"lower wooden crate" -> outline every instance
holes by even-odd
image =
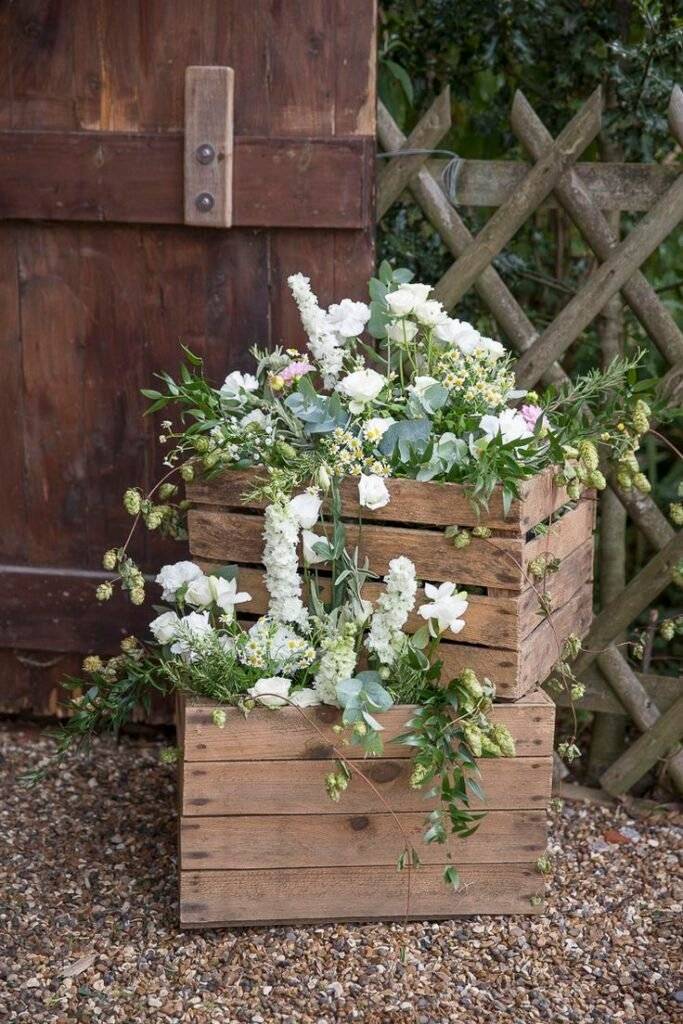
[[[406,873],[397,872],[396,861],[407,834],[421,856],[422,866],[412,872],[409,917],[419,919],[483,913],[490,914],[534,913],[542,909],[543,881],[535,866],[546,845],[546,806],[550,796],[554,704],[539,690],[516,702],[496,705],[492,716],[509,727],[518,745],[516,758],[483,760],[480,765],[487,813],[478,832],[467,840],[452,842],[453,856],[463,882],[456,892],[443,883],[444,847],[421,842],[425,814],[434,803],[409,785],[412,750],[391,740],[402,732],[412,708],[395,707],[383,717],[387,738],[384,757],[361,760],[361,751],[344,747],[345,756],[358,765],[382,795],[384,802],[355,774],[340,803],[331,803],[322,784],[339,740],[332,728],[340,714],[329,706],[305,710],[311,726],[297,709],[256,709],[245,719],[237,709],[226,708],[226,727],[218,728],[211,719],[216,706],[207,701],[180,701],[179,741],[182,748],[180,802],[180,920],[183,927],[350,920],[399,919],[406,916]],[[397,815],[401,830],[389,809]]]

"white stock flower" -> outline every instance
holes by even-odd
[[[352,413],[360,413],[367,404],[374,401],[387,383],[386,378],[371,368],[366,368],[352,372],[337,383],[336,390],[350,399],[349,408]]]
[[[267,707],[272,708],[281,707],[287,703],[283,698],[287,698],[291,687],[291,680],[283,677],[266,677],[259,680],[246,692],[252,697],[260,703]]]
[[[377,656],[381,663],[386,664],[393,663],[404,640],[403,627],[413,607],[417,588],[414,564],[404,556],[399,556],[389,562],[389,571],[385,579],[386,589],[378,599],[376,608],[373,613],[370,629],[365,642],[366,648]]]
[[[178,615],[173,611],[168,611],[155,618],[149,625],[149,629],[153,634],[158,643],[163,644],[167,644],[175,637],[180,621]]]
[[[362,428],[364,436],[367,440],[373,443],[381,439],[386,431],[395,421],[392,417],[372,417],[364,423]]]
[[[306,687],[294,692],[291,696],[291,703],[298,707],[303,708],[311,707],[320,705],[321,701],[314,688]]]
[[[330,305],[328,312],[328,321],[333,330],[344,338],[356,337],[362,333],[370,317],[370,308],[364,303],[345,298],[340,303]]]
[[[214,603],[228,615],[232,615],[235,605],[251,601],[251,595],[246,592],[237,592],[237,583],[235,579],[227,580],[221,577],[203,575],[190,582],[184,597],[188,604],[203,609]]]
[[[391,341],[398,342],[409,342],[413,340],[419,329],[417,324],[410,320],[403,319],[391,323],[386,329],[387,336]]]
[[[465,598],[465,592],[456,592],[456,584],[452,582],[444,582],[438,588],[430,583],[425,584],[425,594],[432,602],[420,606],[418,612],[425,620],[436,620],[440,633],[448,629],[453,633],[458,633],[464,628],[465,622],[459,617],[464,614],[468,607],[468,602]]]
[[[479,427],[490,441],[499,434],[504,444],[512,441],[531,437],[533,432],[519,411],[511,409],[505,409],[498,416],[489,414],[483,416],[479,423]]]
[[[298,570],[297,548],[299,533],[299,523],[291,507],[273,504],[265,508],[263,536],[264,540],[263,563],[265,570],[265,581],[270,597],[269,613],[272,618],[281,622],[295,622],[302,626],[306,626],[308,619],[307,611],[301,600],[302,585]]]
[[[300,273],[288,277],[288,284],[298,308],[303,326],[309,340],[308,348],[318,364],[323,375],[325,388],[333,387],[341,370],[343,362],[343,350],[341,346],[341,336],[332,327],[328,314],[319,306],[317,298],[311,289],[309,278]]]
[[[321,646],[322,654],[313,683],[317,695],[322,703],[338,706],[336,687],[342,681],[353,676],[357,660],[357,655],[355,647],[356,627],[348,624],[346,626],[323,639]]]
[[[314,550],[314,546],[319,543],[325,542],[326,538],[317,534],[311,530],[305,529],[302,532],[302,539],[303,557],[304,563],[308,566],[322,563],[329,560],[327,557],[319,554]]]
[[[162,567],[154,581],[163,587],[162,599],[166,601],[174,600],[177,591],[184,585],[202,575],[202,570],[191,561],[181,561],[176,563],[167,565]]]
[[[294,516],[300,527],[306,529],[310,529],[317,522],[322,502],[317,492],[310,491],[306,491],[291,499],[288,504],[289,509]]]
[[[397,316],[403,316],[412,312],[417,305],[426,301],[431,290],[431,286],[417,283],[411,284],[402,284],[395,291],[388,293],[385,297],[386,304],[391,312]]]
[[[243,373],[237,370],[232,372],[226,377],[225,381],[220,390],[221,394],[228,398],[235,398],[239,396],[241,392],[252,392],[258,389],[258,381],[256,377],[248,373]]]
[[[376,510],[385,506],[390,502],[390,495],[383,478],[374,474],[368,475],[361,473],[358,484],[359,500],[360,505],[372,510]]]
[[[413,310],[413,314],[420,323],[428,327],[435,327],[448,318],[440,302],[436,300],[427,300],[417,304]]]

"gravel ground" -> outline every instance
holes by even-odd
[[[435,924],[340,926],[180,932],[176,924],[174,775],[158,762],[159,745],[125,740],[120,747],[101,742],[95,760],[79,759],[40,788],[27,792],[16,785],[15,774],[44,757],[49,745],[34,730],[14,726],[0,729],[0,756],[4,777],[0,834],[0,1020],[10,1022],[124,1022],[128,1024],[233,1024],[329,1024],[352,1021],[374,1024],[444,1024],[455,1021],[525,1024],[530,1021],[666,1023],[681,1018],[683,985],[678,977],[681,894],[674,891],[682,833],[671,813],[635,820],[620,810],[568,802],[553,818],[551,847],[554,863],[546,915],[533,918],[466,918]]]

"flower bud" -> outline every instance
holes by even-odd
[[[331,479],[328,470],[323,464],[318,471],[317,482],[321,489],[325,492],[329,491],[331,484]]]
[[[111,571],[115,569],[117,564],[117,553],[116,549],[109,549],[104,555],[102,560],[103,568],[106,570]]]

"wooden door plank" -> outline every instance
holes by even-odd
[[[391,814],[352,815],[341,813],[332,815],[258,815],[182,818],[180,825],[180,857],[182,870],[231,870],[368,865],[394,865],[405,841]],[[532,862],[544,853],[547,841],[547,818],[544,810],[531,811],[493,811],[486,815],[475,833],[463,841],[454,840],[448,845],[423,843],[425,814],[399,814],[400,824],[418,851],[423,864],[446,864],[449,851],[459,864],[512,863]]]
[[[403,918],[406,908],[406,875],[397,873],[395,867],[382,866],[248,871],[181,871],[181,924],[185,927],[275,923],[283,921],[361,920]],[[443,883],[441,867],[428,865],[411,873],[412,896],[410,906],[410,918],[445,918],[465,914],[537,913],[542,910],[543,881],[532,864],[500,864],[464,868],[461,874],[462,884],[456,892]]]

